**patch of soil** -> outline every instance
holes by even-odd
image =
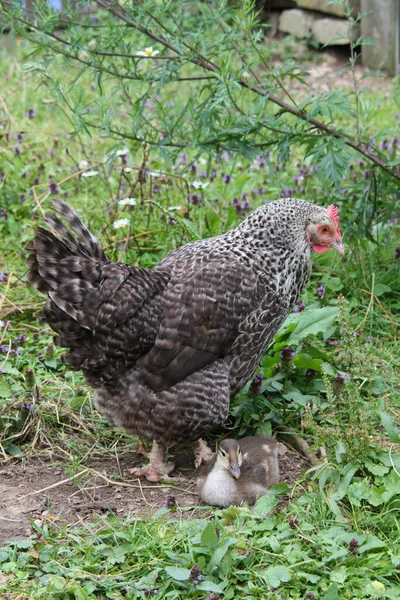
[[[55,525],[77,525],[92,521],[97,516],[112,511],[122,519],[129,514],[133,518],[148,517],[161,507],[169,496],[174,496],[180,506],[193,507],[193,511],[182,513],[190,517],[199,507],[201,502],[196,490],[196,471],[193,467],[193,456],[183,449],[174,455],[176,467],[174,474],[180,477],[181,481],[159,484],[155,484],[129,477],[127,470],[142,463],[142,456],[134,453],[131,459],[109,459],[89,462],[74,479],[68,476],[63,468],[68,466],[32,459],[21,462],[10,463],[0,468],[0,545],[6,541],[23,539],[35,532],[30,519],[40,522],[46,519],[54,521]],[[302,470],[309,466],[305,459],[289,449],[286,454],[280,456],[281,480],[291,485],[299,476]],[[203,509],[200,516],[204,516]]]

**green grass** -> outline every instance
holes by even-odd
[[[263,389],[259,395],[249,385],[235,400],[230,422],[241,435],[252,430],[268,432],[282,422],[289,423],[312,443],[325,443],[330,461],[318,472],[311,472],[291,489],[277,488],[289,501],[278,504],[275,492],[261,499],[252,513],[247,507],[216,510],[209,519],[188,518],[179,506],[174,514],[163,509],[153,518],[120,520],[112,514],[82,528],[64,526],[47,520],[25,541],[7,544],[0,552],[0,590],[6,598],[95,599],[142,598],[155,589],[159,598],[259,598],[304,599],[400,598],[399,483],[398,433],[396,425],[400,418],[400,351],[397,317],[400,307],[400,260],[395,258],[400,238],[395,202],[386,204],[383,187],[371,237],[359,236],[358,221],[366,166],[354,161],[350,175],[337,190],[328,187],[296,154],[284,166],[274,154],[251,163],[225,156],[196,158],[197,171],[190,170],[193,156],[171,160],[127,143],[128,155],[117,156],[117,150],[126,147],[109,139],[67,135],[71,127],[44,85],[22,67],[31,48],[20,42],[12,51],[2,50],[0,73],[3,84],[0,120],[7,135],[0,150],[2,271],[0,382],[0,449],[5,463],[51,453],[70,476],[79,472],[90,459],[128,452],[135,448],[135,440],[109,427],[93,408],[91,394],[80,373],[69,372],[60,360],[61,351],[53,346],[51,333],[34,318],[44,299],[25,284],[24,246],[54,196],[70,200],[103,244],[110,258],[149,267],[177,246],[193,238],[214,235],[234,226],[251,209],[291,188],[295,194],[325,205],[335,202],[342,207],[341,223],[348,252],[344,262],[332,253],[317,258],[312,278],[303,296],[307,310],[292,317],[293,325],[282,329],[262,363]],[[393,93],[383,100],[371,95],[371,102],[383,101],[373,125],[378,139],[384,140],[384,130],[395,126],[394,115],[398,109]],[[81,177],[83,159],[99,174],[88,178]],[[342,389],[334,388],[336,374],[352,376]],[[286,346],[296,350],[296,355],[282,364],[281,353]],[[332,309],[333,320],[317,322],[322,309]],[[135,196],[136,207],[121,207],[117,200]],[[203,578],[195,586],[190,569],[199,566]],[[119,218],[128,218],[129,226],[117,231],[112,225]],[[347,298],[347,308],[338,313],[338,294]],[[138,177],[143,166],[162,175]],[[361,425],[367,414],[366,429],[350,430],[353,421]],[[192,186],[195,180],[209,184],[202,191]],[[325,338],[340,341],[340,346],[326,344]],[[326,288],[321,298],[316,294],[321,285]],[[302,170],[302,184],[293,179]],[[356,447],[359,437],[364,443],[362,451]],[[305,404],[312,398],[310,415]],[[35,118],[26,116],[33,107]]]

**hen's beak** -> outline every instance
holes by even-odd
[[[237,479],[239,478],[241,473],[239,465],[237,462],[232,462],[230,465],[230,470],[234,478]]]
[[[330,247],[335,249],[336,250],[342,255],[345,253],[345,249],[343,244],[341,240],[337,239],[330,244]]]

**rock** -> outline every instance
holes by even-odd
[[[327,18],[319,18],[315,19],[312,29],[315,38],[321,45],[345,45],[350,43],[350,35],[352,42],[356,40],[360,34],[359,26],[355,26],[350,29],[348,21],[344,19],[340,19],[325,17]]]
[[[328,14],[334,15],[338,17],[344,17],[346,11],[344,7],[340,4],[336,3],[328,3],[328,0],[296,0],[297,7],[322,12]],[[350,0],[349,4],[352,9],[352,14],[355,16],[360,9],[360,0]]]
[[[321,17],[311,12],[299,9],[290,9],[282,12],[279,24],[279,30],[284,33],[288,33],[300,38],[308,38],[312,36],[322,45],[344,45],[349,44],[349,35],[351,34],[352,40],[356,40],[360,33],[358,24],[349,31],[349,24],[347,20],[330,17]]]
[[[282,12],[279,22],[279,29],[281,32],[290,34],[300,38],[308,38],[312,33],[312,25],[315,17],[310,13],[299,9],[290,9]]]
[[[361,30],[363,38],[367,39],[371,39],[375,42],[374,45],[364,45],[362,49],[362,58],[363,64],[371,69],[384,69],[393,75],[398,73],[399,53],[400,25],[398,0],[381,0],[378,2],[375,0],[361,0],[361,9],[363,13],[370,11],[361,21]]]

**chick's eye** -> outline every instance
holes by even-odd
[[[219,451],[222,457],[225,457],[226,455],[225,451],[221,449]]]

